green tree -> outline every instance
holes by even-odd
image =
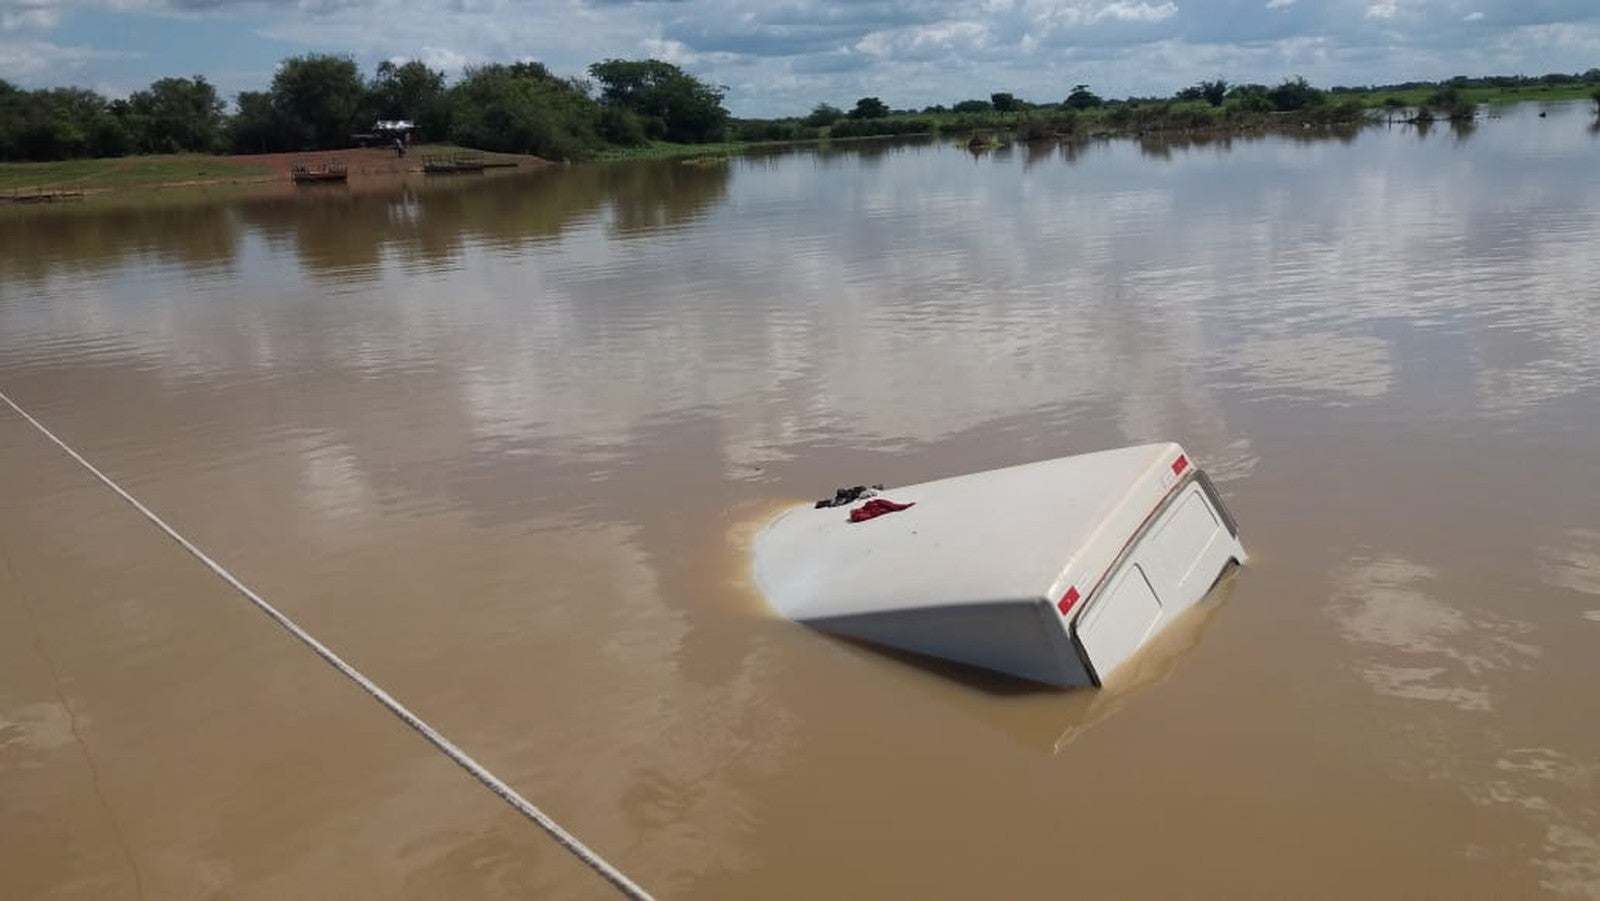
[[[624,60],[612,59],[590,65],[588,72],[601,86],[601,102],[607,106],[621,109],[638,116],[650,137],[686,143],[698,143],[722,140],[729,121],[729,114],[722,104],[723,90],[709,85],[684,72],[675,65],[659,60]]]
[[[1013,93],[1003,92],[991,93],[990,103],[995,111],[1004,112],[1013,112],[1022,109],[1021,105]]]
[[[848,119],[859,120],[885,118],[891,113],[886,104],[877,97],[864,97],[857,100],[855,106],[848,114]]]
[[[292,129],[275,105],[269,92],[247,92],[237,94],[236,102],[237,110],[229,121],[227,129],[227,143],[236,154],[280,152],[290,148]]]
[[[360,121],[355,124],[365,127],[370,124],[366,119],[409,120],[415,123],[418,137],[424,140],[441,140],[448,132],[449,108],[445,101],[445,77],[442,72],[431,69],[421,61],[411,60],[397,63],[386,59],[377,65],[373,79],[369,83]]]
[[[592,155],[600,145],[601,108],[580,83],[559,79],[536,61],[509,65],[492,64],[467,70],[462,80],[447,93],[451,110],[451,139],[464,145],[503,152],[529,153],[552,159],[579,159]]]
[[[139,149],[148,152],[212,152],[218,149],[223,122],[224,105],[213,87],[202,75],[191,78],[161,78],[144,90],[134,92],[127,101],[127,119],[132,124]]]
[[[9,113],[0,123],[0,130],[10,135],[3,143],[8,146],[9,158],[28,160],[57,160],[86,156],[102,148],[111,153],[124,152],[125,148],[120,148],[106,142],[109,111],[105,98],[95,92],[79,88],[54,88],[18,93],[5,103]]]
[[[1443,114],[1447,119],[1454,120],[1470,119],[1475,117],[1477,104],[1466,97],[1464,93],[1455,85],[1449,84],[1437,90],[1423,101],[1423,106]]]
[[[400,63],[386,60],[379,63],[368,89],[374,100],[374,111],[378,117],[386,119],[414,119],[420,117],[425,107],[443,95],[445,87],[444,73],[431,69],[421,61],[411,60]]]
[[[1073,89],[1064,102],[1065,106],[1071,109],[1080,110],[1101,107],[1104,103],[1103,99],[1089,90],[1089,86],[1085,84],[1077,84]]]
[[[965,114],[972,114],[989,112],[994,109],[990,102],[978,99],[971,99],[958,102],[952,106],[952,111],[956,113]]]
[[[96,117],[91,127],[89,142],[89,153],[96,157],[110,157],[121,156],[140,149],[129,102],[125,100],[116,100],[108,102],[105,113]]]
[[[1311,85],[1302,77],[1296,76],[1269,90],[1267,96],[1277,111],[1298,111],[1323,104],[1326,98],[1324,93]]]
[[[1219,78],[1213,81],[1207,81],[1203,80],[1178,92],[1174,99],[1194,102],[1203,101],[1214,107],[1221,106],[1229,94],[1230,84],[1224,79]]]
[[[598,133],[605,142],[626,147],[641,146],[648,143],[650,139],[642,119],[630,111],[619,107],[605,106],[601,108],[598,127]]]
[[[1259,84],[1234,85],[1228,92],[1225,103],[1230,112],[1245,113],[1269,113],[1275,109],[1268,86]]]
[[[17,157],[14,147],[16,127],[21,118],[22,107],[25,99],[24,93],[7,81],[0,79],[0,160],[9,160]]]
[[[327,149],[347,145],[358,109],[367,91],[354,60],[347,56],[309,54],[284,60],[275,73],[270,90],[273,105],[287,131],[287,150]]]
[[[844,111],[826,103],[818,103],[803,121],[806,126],[817,128],[831,125],[845,117]]]

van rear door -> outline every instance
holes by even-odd
[[[1075,627],[1078,641],[1099,682],[1135,653],[1146,640],[1179,613],[1201,600],[1229,562],[1239,553],[1231,524],[1226,520],[1207,480],[1203,476],[1186,478],[1164,501],[1158,513],[1137,533],[1095,596],[1081,613]]]

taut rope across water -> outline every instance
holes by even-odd
[[[651,899],[645,890],[452,742],[232,574],[63,441],[4,393],[0,390],[0,398],[33,427],[104,484],[266,615],[281,626],[423,737],[428,742],[557,841],[562,846],[608,881],[624,896],[635,899]]]

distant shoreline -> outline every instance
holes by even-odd
[[[1404,110],[1414,110],[1424,102],[1424,88],[1414,97],[1393,92],[1333,95],[1362,104],[1345,106],[1345,117],[1331,114],[1335,106],[1287,113],[1259,113],[1237,118],[1197,110],[1194,104],[1131,101],[1067,118],[1059,110],[1040,109],[975,117],[898,115],[885,118],[884,123],[913,120],[928,129],[789,140],[680,144],[657,142],[635,148],[619,148],[600,155],[599,163],[658,159],[702,163],[786,147],[844,144],[895,138],[945,138],[967,143],[976,151],[1017,143],[1048,142],[1069,143],[1100,140],[1211,140],[1274,134],[1349,134],[1367,126],[1413,120],[1393,118]],[[472,152],[495,164],[537,169],[558,164],[536,156],[485,152],[451,145],[417,145],[401,158],[388,148],[351,148],[309,152],[237,155],[176,154],[80,159],[51,162],[0,162],[0,205],[93,197],[133,192],[233,186],[290,185],[293,166],[338,162],[345,165],[353,181],[393,178],[419,172],[424,155]],[[1462,100],[1476,108],[1524,104],[1588,100],[1587,87],[1566,86],[1514,92],[1496,91],[1470,92]]]

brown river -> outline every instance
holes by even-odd
[[[975,157],[952,142],[793,150],[705,164],[639,163],[247,193],[189,189],[0,212],[0,390],[205,551],[649,891],[669,898],[1600,897],[1600,129],[1586,106],[1510,107],[1468,128],[1373,127],[1356,135],[1005,148]],[[591,898],[609,885],[261,613],[6,406],[0,405],[0,898]],[[1182,442],[1227,497],[1253,559],[1101,691],[1056,691],[963,676],[829,638],[772,616],[748,580],[748,537],[777,508],[860,482],[904,483],[1164,438]]]

